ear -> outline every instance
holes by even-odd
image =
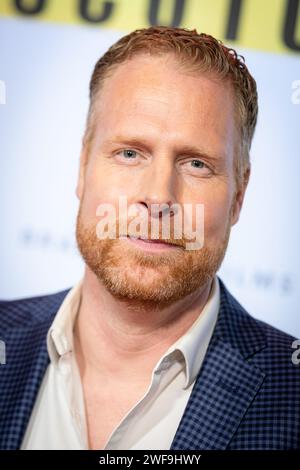
[[[231,217],[231,224],[232,226],[236,224],[238,222],[243,203],[246,190],[249,181],[251,170],[251,165],[249,162],[249,165],[245,171],[241,182],[235,194],[232,208]]]
[[[83,144],[80,157],[80,161],[78,177],[76,189],[75,193],[79,200],[81,200],[84,191],[85,173],[87,162],[88,155],[87,146]]]

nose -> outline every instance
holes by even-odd
[[[149,166],[145,172],[142,182],[141,191],[139,199],[139,204],[145,206],[148,212],[148,216],[160,218],[164,217],[165,215],[174,216],[176,212],[176,207],[170,207],[177,202],[176,201],[175,190],[176,192],[176,175],[172,163],[170,162],[162,164],[158,162]],[[154,203],[156,206],[152,207]]]

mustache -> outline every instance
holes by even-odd
[[[158,237],[138,236],[136,234],[132,234],[124,235],[126,234],[122,234],[118,237],[121,238],[136,238],[138,239],[147,240],[160,243],[164,243],[176,246],[184,247],[184,243],[181,239],[165,238],[161,236]]]
[[[121,221],[117,221],[116,225],[116,231],[118,238],[126,238],[126,237],[142,239],[150,240],[162,243],[164,243],[184,248],[186,244],[189,240],[184,237],[184,233],[180,238],[175,238],[174,231],[171,226],[167,232],[168,237],[165,232],[161,227],[161,223],[159,226],[159,230],[156,230],[154,234],[151,233],[151,224],[148,224],[147,229],[142,230],[136,230],[136,232],[131,231],[127,227],[127,234],[125,230],[120,230]]]

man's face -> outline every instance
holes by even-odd
[[[244,191],[236,197],[234,162],[238,139],[234,117],[234,101],[231,88],[205,75],[188,74],[180,69],[173,56],[153,57],[141,55],[119,65],[104,83],[97,100],[94,138],[88,156],[83,149],[77,193],[81,203],[77,220],[77,242],[82,255],[88,267],[114,296],[120,299],[152,304],[160,307],[169,305],[202,287],[212,278],[219,268],[226,252],[231,226],[237,221],[242,203]],[[100,217],[96,215],[98,204],[108,203],[113,205],[118,213],[120,195],[127,196],[127,206],[132,205],[142,212],[149,209],[149,239],[151,219],[150,210],[151,204],[175,203],[180,205],[184,213],[184,203],[194,207],[193,215],[197,204],[204,204],[204,245],[200,249],[186,250],[184,234],[180,240],[174,238],[171,229],[169,241],[179,244],[159,249],[146,242],[135,243],[130,237],[112,239],[99,239],[95,230]],[[115,225],[119,225],[122,216],[121,212]],[[197,223],[193,217],[192,222],[194,231]]]

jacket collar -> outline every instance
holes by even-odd
[[[6,350],[6,364],[0,366],[0,445],[0,449],[19,449],[27,426],[38,391],[49,361],[46,343],[47,332],[59,307],[68,291],[66,290],[53,295],[28,299],[22,301],[4,302],[1,306],[1,313],[7,326],[1,332],[1,339],[5,342]],[[15,326],[11,327],[8,313],[10,308],[13,312]]]
[[[225,450],[252,401],[263,383],[265,374],[248,360],[267,345],[265,336],[255,319],[251,317],[229,292],[220,278],[221,300],[218,320],[204,361],[198,375],[186,408],[171,445],[171,450],[215,450]]]

